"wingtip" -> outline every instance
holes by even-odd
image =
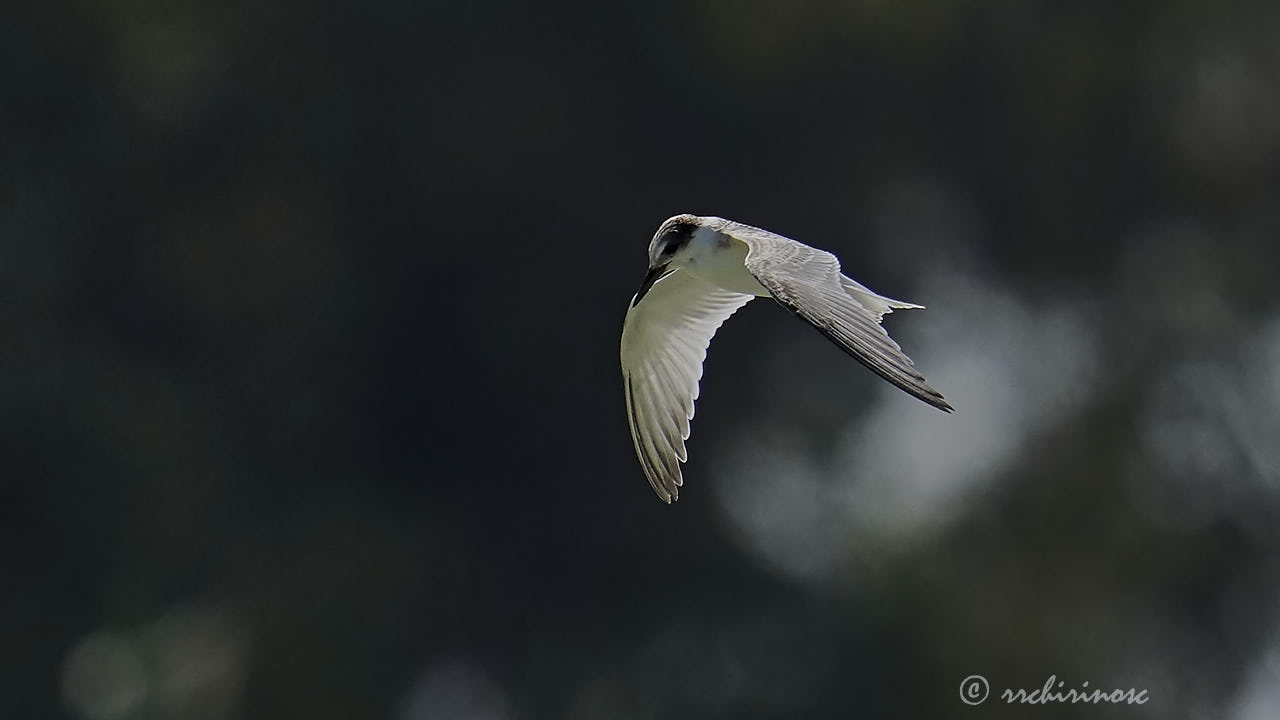
[[[922,397],[930,405],[945,413],[950,414],[955,412],[955,408],[940,394],[937,394],[932,397],[926,399]]]

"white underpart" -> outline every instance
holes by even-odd
[[[761,297],[768,297],[769,293],[747,269],[745,263],[748,247],[745,243],[725,236],[709,228],[701,227],[693,233],[685,255],[683,269],[714,286],[730,291]]]

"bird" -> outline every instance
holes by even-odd
[[[911,360],[881,326],[882,316],[898,309],[919,309],[923,306],[883,297],[843,274],[837,256],[772,232],[715,216],[680,214],[663,221],[648,246],[648,272],[625,313],[620,350],[627,416],[636,453],[653,492],[668,505],[677,499],[684,480],[680,465],[687,460],[686,446],[706,355],[712,337],[725,320],[755,297],[769,297],[822,333],[830,341],[885,380],[931,406],[950,414],[954,409],[940,393],[928,384]]]

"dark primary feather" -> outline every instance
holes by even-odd
[[[858,302],[843,288],[839,260],[831,254],[761,229],[728,221],[719,231],[749,244],[746,267],[778,302],[811,324],[836,345],[887,381],[926,403],[943,411],[952,412],[953,408],[938,391],[929,385],[910,359],[879,324],[877,315]]]

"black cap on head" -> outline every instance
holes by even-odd
[[[698,225],[692,215],[678,215],[665,222],[654,239],[663,256],[669,256],[681,248],[687,245]]]

